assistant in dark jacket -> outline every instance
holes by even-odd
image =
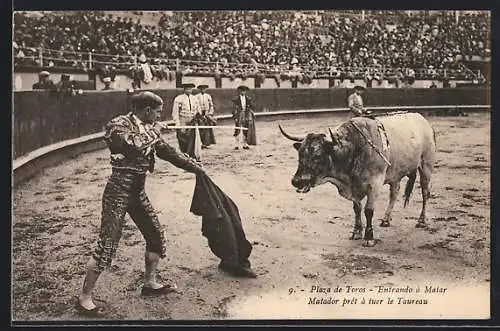
[[[233,98],[233,107],[232,116],[236,127],[242,127],[250,129],[246,130],[235,129],[234,135],[236,142],[235,149],[239,149],[243,144],[243,149],[248,149],[250,145],[256,145],[255,132],[255,117],[254,113],[255,109],[255,101],[245,93],[250,89],[245,86],[238,86],[238,95]]]

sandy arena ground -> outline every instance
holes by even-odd
[[[159,272],[162,280],[176,283],[182,292],[159,298],[141,298],[140,293],[143,270],[144,241],[133,222],[128,218],[118,252],[110,271],[101,276],[94,295],[96,303],[104,306],[107,317],[114,320],[186,319],[323,318],[351,317],[372,318],[396,315],[400,317],[447,317],[488,316],[490,265],[490,121],[489,114],[471,114],[467,117],[429,118],[437,133],[438,156],[428,214],[428,229],[414,228],[422,205],[418,178],[409,207],[403,210],[403,188],[394,210],[392,227],[381,228],[378,221],[387,206],[389,188],[375,210],[375,237],[381,240],[374,248],[361,247],[361,241],[347,240],[354,223],[352,204],[339,196],[336,188],[329,184],[314,188],[307,194],[297,194],[290,183],[297,166],[297,155],[290,142],[280,135],[276,122],[259,122],[257,128],[259,146],[247,151],[233,151],[232,131],[217,130],[218,145],[204,151],[204,164],[208,174],[239,206],[248,240],[254,244],[251,259],[259,279],[234,279],[216,269],[219,261],[211,252],[201,232],[201,219],[189,212],[196,177],[159,160],[156,172],[148,177],[147,192],[167,231],[168,257],[161,262]],[[108,150],[81,155],[61,165],[44,170],[41,174],[15,190],[13,213],[13,320],[79,320],[73,306],[83,281],[86,265],[99,231],[102,193],[110,172]],[[309,305],[309,297],[322,297],[310,292],[312,286],[330,287],[352,285],[368,288],[391,284],[405,286],[409,284],[431,285],[449,288],[446,295],[428,294],[429,305],[381,305],[361,310],[359,305]],[[341,119],[333,114],[331,118],[281,120],[289,133],[300,135],[310,131],[327,133],[327,126],[335,127]],[[168,141],[177,146],[174,136],[168,135]],[[344,299],[352,296],[343,292]]]

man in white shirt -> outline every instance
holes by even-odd
[[[153,79],[153,75],[151,71],[151,68],[149,64],[145,55],[146,54],[141,54],[141,55],[138,60],[139,60],[139,65],[142,70],[143,74],[143,81],[145,84],[149,84],[152,80]]]
[[[209,126],[216,125],[216,121],[214,117],[214,107],[211,95],[205,92],[209,85],[200,85],[196,87],[200,92],[197,96],[198,100],[198,104],[199,110],[202,116],[202,124]],[[200,129],[200,134],[202,142],[202,148],[206,148],[210,145],[216,143],[214,134],[213,129]]]
[[[200,91],[200,94],[198,94],[199,105],[200,109],[202,115],[213,115],[214,113],[214,108],[212,98],[210,94],[206,93],[206,89],[208,88],[208,85],[200,85],[196,88]]]
[[[368,112],[365,110],[363,102],[362,95],[364,93],[365,89],[364,87],[358,85],[354,87],[354,92],[348,98],[348,106],[350,110],[349,119],[351,118],[360,116]]]
[[[184,93],[179,95],[174,99],[173,103],[172,118],[177,126],[183,126],[188,125],[193,120],[195,115],[199,112],[198,101],[196,97],[192,95],[192,91],[195,86],[194,84],[183,84]],[[187,143],[189,140],[189,129],[177,129],[177,137],[179,144],[179,148],[183,153],[187,153]]]

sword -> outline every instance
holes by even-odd
[[[351,122],[356,129],[364,138],[368,143],[383,159],[388,165],[389,166],[391,166],[391,164],[387,159],[378,149],[373,143],[364,133],[354,122]]]

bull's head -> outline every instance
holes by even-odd
[[[334,146],[336,141],[336,137],[330,129],[331,141],[326,140],[326,135],[310,133],[304,137],[297,137],[287,134],[280,125],[279,128],[282,134],[287,138],[295,142],[292,146],[298,151],[299,157],[299,161],[298,168],[292,180],[292,185],[297,188],[297,192],[301,193],[305,193],[309,192],[311,188],[322,184],[328,182],[328,178],[332,170],[332,155],[334,151]]]

